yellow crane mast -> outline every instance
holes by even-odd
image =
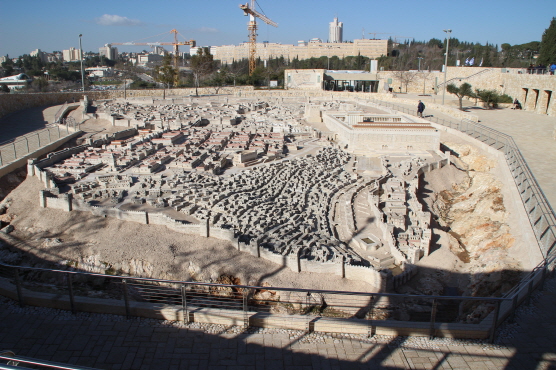
[[[250,17],[250,21],[248,22],[249,40],[249,74],[252,74],[256,67],[256,47],[257,27],[256,18],[260,19],[271,26],[278,27],[278,24],[270,19],[264,15],[260,13],[255,10],[255,0],[251,0],[251,4],[247,3],[238,5],[244,11],[244,15]]]

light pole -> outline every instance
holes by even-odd
[[[123,75],[124,91],[124,100],[128,99],[127,98],[127,91],[126,82],[127,84],[125,71],[124,69]]]
[[[418,70],[420,73],[420,64],[422,59],[424,59],[423,57],[419,57],[417,58],[418,60]]]
[[[447,34],[447,42],[445,59],[444,72],[444,84],[442,101],[442,105],[444,105],[445,101],[446,86],[447,68],[449,45],[450,35],[452,31],[451,29],[444,29],[446,30],[442,30]]]
[[[83,55],[82,44],[81,37],[82,39],[82,34],[79,34],[79,39],[80,57],[81,74],[82,84],[82,89],[83,93],[85,91],[84,80],[83,60]]]

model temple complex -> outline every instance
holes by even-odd
[[[95,117],[107,119],[123,129],[111,135],[83,139],[81,145],[50,154],[45,159],[30,161],[28,173],[39,177],[48,189],[41,191],[41,207],[88,211],[96,215],[143,223],[164,225],[175,231],[228,240],[239,250],[285,266],[292,270],[335,274],[350,279],[364,281],[380,289],[392,288],[408,280],[415,272],[415,263],[430,253],[430,215],[418,200],[419,175],[426,171],[450,164],[450,155],[439,152],[439,132],[427,122],[415,122],[409,117],[382,112],[368,107],[355,110],[353,106],[340,103],[278,104],[237,100],[220,104],[146,104],[142,102],[100,101],[95,104]],[[304,124],[321,119],[323,130]],[[360,221],[368,214],[373,216],[366,221]]]

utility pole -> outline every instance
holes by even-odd
[[[80,57],[81,72],[82,86],[82,91],[85,92],[84,78],[83,61],[83,55],[82,44],[81,37],[82,39],[82,34],[79,34],[79,39]]]
[[[421,57],[418,57],[417,60],[418,58],[418,70],[420,73],[421,69],[420,68],[421,60],[425,58]]]
[[[447,69],[448,57],[449,47],[450,35],[452,31],[451,29],[446,29],[448,30],[443,30],[447,35],[447,42],[445,59],[444,72],[444,82],[443,91],[442,104],[443,106],[445,102],[446,84]]]

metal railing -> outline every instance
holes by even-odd
[[[26,366],[30,365],[34,369],[36,365],[42,368],[52,369],[71,370],[99,370],[93,368],[76,366],[55,362],[20,356],[11,351],[0,351],[0,361],[7,362],[4,364],[0,363],[0,369],[2,370],[7,369],[5,370],[30,369]]]
[[[441,88],[444,88],[444,85],[448,85],[454,82],[455,81],[460,81],[470,79],[488,72],[492,71],[492,69],[485,69],[480,71],[466,77],[458,77],[452,78],[445,82],[440,83],[436,86],[437,90]]]
[[[49,124],[43,129],[37,130],[9,141],[0,143],[0,166],[4,166],[41,148],[68,135],[72,134],[78,127],[77,122],[71,117],[61,120],[60,124]]]
[[[195,321],[203,322],[202,317],[212,316],[210,322],[227,325],[279,327],[306,331],[341,332],[347,327],[355,328],[357,332],[371,336],[376,333],[377,327],[406,328],[413,332],[420,331],[434,338],[448,324],[461,331],[474,331],[485,333],[493,340],[497,326],[510,314],[506,311],[513,306],[511,298],[420,295],[323,290],[222,284],[135,277],[6,265],[0,262],[0,277],[13,284],[21,307],[31,298],[32,292],[51,293],[59,300],[65,298],[65,308],[74,312],[87,310],[92,301],[83,302],[83,297],[111,299],[115,304],[113,311],[131,317],[141,308],[156,311],[171,310],[173,316],[187,323]]]
[[[59,109],[56,113],[54,117],[54,123],[59,123],[62,118],[63,115],[67,108],[68,104],[67,100]]]

